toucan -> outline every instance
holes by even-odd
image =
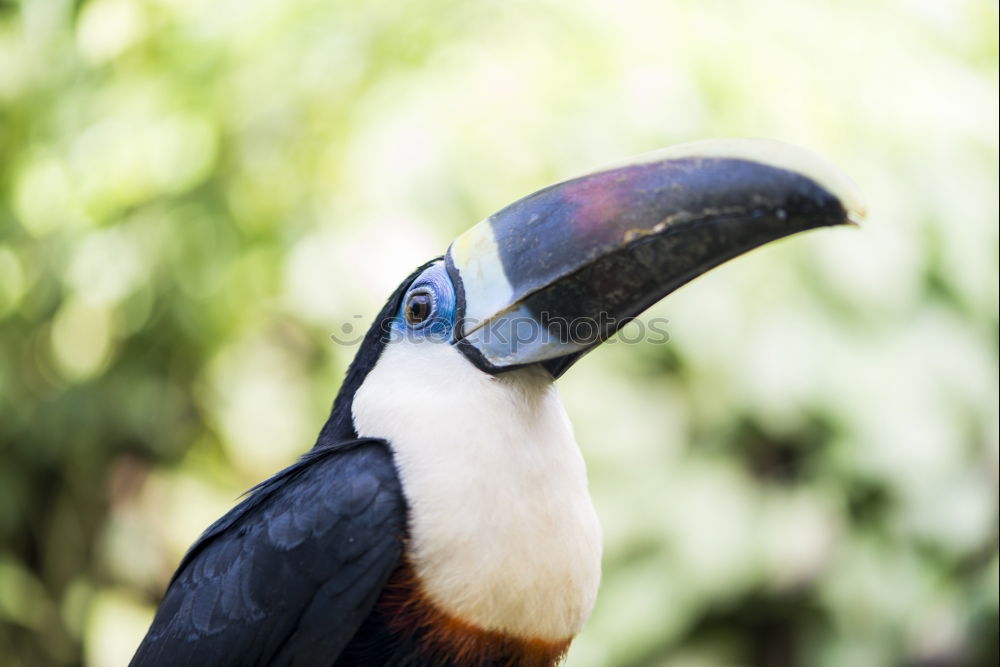
[[[702,141],[647,154],[539,190],[493,214],[458,237],[443,255],[420,266],[395,289],[362,341],[314,447],[293,464],[250,490],[242,501],[203,533],[183,558],[132,661],[133,666],[547,666],[559,663],[593,608],[601,574],[602,535],[589,494],[585,464],[553,382],[579,359],[659,299],[722,262],[797,231],[856,222],[865,213],[854,186],[842,173],[814,154],[779,142],[743,139]]]

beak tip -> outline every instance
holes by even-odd
[[[835,185],[831,186],[829,182],[821,183],[824,187],[829,188],[832,194],[840,200],[845,212],[845,224],[854,227],[859,227],[867,218],[868,212],[864,197],[856,184],[842,172],[836,171],[838,178]]]
[[[838,197],[844,210],[844,224],[858,229],[867,220],[868,214],[868,210],[860,191],[854,183],[848,180],[845,175],[844,181],[852,188],[846,192],[834,192],[834,195]]]
[[[852,227],[860,228],[862,223],[866,220],[867,212],[864,208],[859,209],[848,209],[846,215],[846,224]]]

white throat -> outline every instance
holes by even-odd
[[[588,493],[585,467],[551,377],[541,368],[529,367],[493,377],[478,370],[450,344],[401,340],[388,344],[352,401],[357,434],[390,441],[410,509],[409,557],[428,597],[443,611],[486,630],[501,631],[520,637],[560,641],[579,633],[592,608],[600,579],[601,533]]]

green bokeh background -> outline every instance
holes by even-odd
[[[397,282],[473,223],[528,192],[601,163],[674,143],[715,136],[762,136],[802,144],[840,164],[868,195],[870,218],[861,229],[822,230],[756,251],[683,288],[648,314],[669,319],[669,344],[607,344],[559,382],[585,456],[605,534],[604,580],[595,613],[570,653],[570,667],[672,665],[969,665],[997,663],[998,303],[997,3],[976,0],[575,2],[268,0],[0,0],[0,665],[112,665],[127,662],[175,565],[190,542],[242,492],[311,446],[355,348],[330,341],[362,330]]]

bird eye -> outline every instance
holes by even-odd
[[[425,291],[416,291],[408,297],[405,308],[405,315],[407,322],[411,325],[417,325],[423,323],[430,317],[433,307],[433,299],[431,294]]]

